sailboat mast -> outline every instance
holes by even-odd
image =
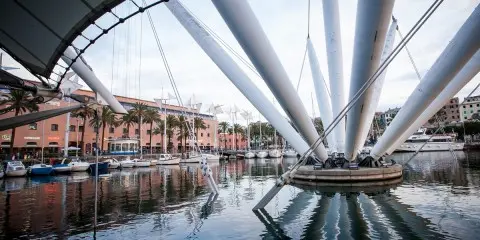
[[[260,136],[259,149],[261,149],[262,145],[262,124],[260,114],[259,112],[259,124],[260,124],[259,128],[260,132]]]

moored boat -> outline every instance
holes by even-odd
[[[268,154],[270,158],[280,158],[282,155],[281,151],[277,149],[273,149],[269,151]]]
[[[7,177],[18,177],[25,176],[27,172],[27,170],[21,161],[10,161],[6,163],[5,173]]]
[[[192,152],[192,153],[187,154],[186,158],[184,158],[180,159],[180,162],[183,163],[199,163],[201,159],[201,155],[200,155],[196,153]]]
[[[120,161],[120,167],[123,168],[133,168],[135,166],[135,162],[133,161],[128,157],[127,159]]]
[[[133,162],[134,162],[134,166],[137,167],[149,167],[150,165],[150,160],[134,159]]]
[[[157,159],[150,159],[150,166],[154,166],[157,165],[158,161]]]
[[[180,160],[180,158],[176,157],[172,157],[172,155],[170,154],[160,154],[160,156],[157,163],[159,165],[170,165],[179,164]]]
[[[52,166],[55,173],[67,173],[71,171],[71,166],[65,163],[66,159],[65,157],[61,162],[62,163],[53,164]]]
[[[460,142],[456,142],[455,138],[449,135],[434,135],[434,136],[426,134],[426,128],[420,128],[419,130],[407,139],[405,143],[401,144],[394,152],[415,152],[423,146],[423,147],[419,152],[441,151],[463,151],[464,143]]]
[[[44,175],[49,175],[53,173],[53,169],[52,165],[42,164],[34,164],[28,168],[28,173],[33,176]]]
[[[220,158],[220,156],[216,154],[202,154],[203,157],[207,159],[205,160],[214,160],[218,161]]]
[[[104,174],[108,173],[108,163],[106,162],[98,162],[98,173],[100,174]],[[96,171],[97,165],[96,163],[91,163],[89,167],[90,171],[90,174],[95,175]]]
[[[256,157],[259,158],[266,158],[268,156],[268,152],[264,151],[259,151],[256,153]]]
[[[108,163],[108,168],[111,169],[116,169],[120,167],[121,163],[117,160],[114,158],[109,158],[111,159],[107,159],[102,162],[104,162]]]
[[[244,158],[248,159],[255,158],[255,153],[249,151],[245,153]]]
[[[84,162],[79,159],[74,159],[68,164],[71,168],[71,171],[74,172],[80,172],[87,171],[90,165],[88,162]]]
[[[297,157],[297,152],[294,150],[292,149],[288,149],[284,151],[283,154],[284,157],[291,157],[289,158]]]

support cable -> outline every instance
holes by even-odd
[[[298,92],[302,76],[307,54],[308,48],[308,40],[310,36],[310,15],[311,7],[310,9],[311,2],[312,1],[308,0],[307,15],[307,39],[305,43],[305,49],[301,66],[298,80],[296,90],[298,94]]]

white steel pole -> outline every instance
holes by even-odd
[[[356,27],[354,43],[354,50],[350,86],[350,99],[352,99],[358,91],[376,70],[380,63],[380,59],[384,45],[389,23],[392,16],[392,12],[394,4],[394,0],[373,0],[371,1],[359,1],[357,7]],[[371,104],[371,97],[373,89],[369,87],[353,106],[347,114],[345,149],[345,158],[351,161],[355,159],[359,150],[363,145],[361,138],[363,126],[371,124],[366,122],[367,117],[365,108]]]
[[[163,136],[164,140],[163,142],[164,143],[163,146],[165,155],[167,152],[167,145],[170,144],[166,142],[167,140],[167,135],[166,131],[167,123],[167,115],[166,104],[167,100],[165,98],[164,113],[164,127],[163,132],[164,132]]]
[[[72,63],[72,59],[75,59],[77,55],[71,48],[67,48],[61,58],[66,64],[70,64],[73,71],[95,92],[101,95],[101,96],[110,106],[114,112],[121,114],[126,114],[127,112],[115,97],[109,91],[96,76],[90,68],[85,64],[81,58],[78,58],[76,61]]]
[[[374,159],[381,158],[384,154],[415,121],[430,105],[452,80],[478,50],[480,47],[480,7],[476,7],[475,9],[453,38],[413,92],[372,150],[371,155]]]
[[[345,106],[344,82],[343,73],[343,67],[342,44],[340,26],[338,0],[323,0],[323,10],[325,34],[326,49],[328,64],[328,71],[331,94],[330,96],[333,116],[338,116],[340,112]],[[344,153],[345,138],[345,118],[342,118],[334,129],[333,132],[336,143],[337,151],[340,153]]]
[[[256,86],[233,60],[208,33],[199,24],[183,7],[177,0],[171,0],[165,4],[173,14],[186,29],[200,46],[232,82],[244,95],[267,119],[282,135],[286,137],[293,147],[301,154],[305,153],[309,147],[302,138],[282,115],[277,111],[273,105],[261,91]],[[326,152],[322,157],[326,158]]]
[[[79,129],[78,116],[76,119],[76,151],[75,149],[76,153],[76,158],[78,158],[78,135]]]
[[[453,97],[469,82],[477,75],[480,70],[480,49],[475,54],[458,73],[453,79],[437,97],[415,121],[401,136],[386,152],[386,154],[390,154],[400,145],[407,140],[410,135],[412,134],[425,123]]]
[[[329,126],[333,121],[331,104],[330,103],[329,92],[325,81],[322,74],[316,53],[312,43],[308,36],[307,42],[307,46],[310,65],[313,80],[316,94],[316,97],[322,122],[325,127]],[[327,136],[328,145],[331,152],[336,152],[336,143],[334,135],[332,133]]]
[[[66,159],[68,156],[68,144],[69,140],[70,126],[70,118],[71,114],[69,111],[66,115],[66,125],[64,141],[64,153],[63,155]],[[68,106],[70,106],[70,98],[68,98]]]
[[[365,124],[362,126],[360,138],[360,143],[364,143],[368,135],[368,133],[374,119],[375,113],[381,94],[385,79],[386,74],[388,70],[386,68],[373,84],[370,88],[371,90],[371,100],[369,105],[365,105],[364,108],[366,108],[365,115],[366,115]],[[388,31],[383,52],[381,58],[380,62],[383,63],[388,56],[389,56],[393,49],[395,38],[395,33],[397,26],[397,21],[394,19],[391,24]],[[359,149],[355,149],[358,151]]]
[[[215,6],[241,46],[283,108],[307,142],[312,146],[316,142],[319,136],[301,100],[274,50],[255,15],[247,1],[234,1],[212,0]],[[324,162],[328,157],[324,145],[320,144],[314,149],[317,156]]]

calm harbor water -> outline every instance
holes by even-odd
[[[450,153],[423,153],[409,163],[402,182],[385,188],[345,189],[338,188],[286,186],[270,203],[260,217],[250,210],[272,186],[275,178],[296,161],[295,159],[271,160],[240,160],[213,165],[212,169],[221,193],[217,197],[211,196],[196,164],[186,166],[156,167],[113,171],[100,179],[98,210],[98,229],[93,231],[94,213],[94,179],[86,173],[61,176],[29,178],[8,178],[0,182],[0,236],[4,238],[91,239],[95,236],[99,239],[274,239],[278,238],[307,239],[335,238],[412,239],[426,238],[445,239],[477,239],[480,234],[480,152],[462,153],[458,152],[456,161]],[[399,163],[406,161],[411,154],[396,154],[392,157]]]

